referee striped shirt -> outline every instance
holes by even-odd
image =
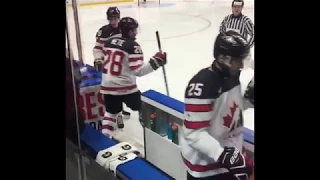
[[[225,32],[231,30],[237,32],[241,35],[246,39],[247,39],[250,47],[252,47],[254,44],[254,26],[251,20],[247,16],[243,15],[235,16],[233,14],[229,14],[231,15],[226,16],[222,22],[220,26],[220,32]],[[248,40],[248,36],[249,34],[250,38]]]

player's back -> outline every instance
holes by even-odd
[[[210,99],[216,99],[219,95],[218,90],[222,85],[223,81],[223,77],[222,77],[216,72],[209,69],[211,68],[203,68],[205,69],[201,69],[198,73],[193,76],[189,82],[189,87],[194,86],[191,84],[203,84],[201,85],[205,87],[203,88],[202,89],[202,93],[198,95],[199,94],[189,93],[187,90],[185,93],[185,97],[191,98]],[[190,89],[194,89],[196,88],[192,88]]]
[[[211,125],[215,125],[212,128],[211,135],[218,137],[228,132],[230,132],[239,127],[244,125],[241,121],[238,125],[237,123],[231,124],[226,128],[220,127],[226,125],[224,123],[218,122],[215,120],[224,121],[230,121],[225,118],[231,111],[238,111],[231,113],[234,118],[232,122],[240,120],[236,116],[240,117],[241,110],[243,109],[243,103],[242,99],[240,82],[239,78],[240,72],[238,75],[228,76],[223,75],[223,73],[216,70],[212,70],[211,68],[205,68],[201,70],[190,80],[185,92],[185,101],[186,106],[188,105],[187,101],[192,100],[192,103],[197,104],[202,104],[202,102],[209,102],[213,104],[211,120],[212,120]],[[202,118],[203,112],[202,114],[203,109],[200,109],[201,113],[197,114]],[[214,128],[225,129],[221,131]],[[237,108],[233,107],[236,106]]]
[[[143,54],[140,47],[138,43],[131,39],[127,39],[119,37],[114,37],[107,40],[104,45],[103,52],[105,56],[104,59],[104,63],[102,68],[102,72],[101,93],[105,94],[120,95],[124,95],[133,93],[138,91],[136,83],[136,76],[134,73],[135,68],[139,68],[143,63]]]

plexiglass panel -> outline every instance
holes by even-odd
[[[81,172],[79,166],[80,162],[80,153],[79,148],[70,141],[66,139],[66,180],[76,180],[81,179],[81,173],[85,176],[84,177],[83,179],[88,180],[107,180],[105,179],[112,180],[116,180],[116,178],[102,167],[98,164],[96,163],[94,159],[87,154],[82,154],[83,159],[86,169],[85,167],[85,172]]]
[[[77,15],[77,9],[76,0],[66,2],[66,25],[67,23],[66,30],[66,82],[66,133],[68,140],[67,139],[66,160],[66,178],[74,180],[78,179],[83,180],[89,179],[87,177],[86,168],[88,160],[83,154],[81,151],[82,148],[80,142],[80,134],[84,127],[84,123],[80,116],[78,105],[79,94],[79,86],[81,79],[81,75],[80,70],[78,67],[78,63],[74,60],[78,60],[82,61],[82,57],[81,38],[79,28],[79,19]]]

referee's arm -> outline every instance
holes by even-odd
[[[219,31],[221,32],[225,32],[226,30],[225,23],[226,23],[229,16],[226,16],[222,22],[221,22]]]
[[[245,28],[247,32],[250,36],[249,45],[251,48],[254,44],[254,26],[251,20],[249,19],[248,19],[245,25]]]

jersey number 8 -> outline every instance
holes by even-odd
[[[103,53],[105,53],[105,56],[106,60],[103,66],[103,73],[107,74],[108,73],[108,69],[106,67],[110,61],[111,64],[110,65],[110,74],[116,76],[117,76],[121,75],[123,60],[124,62],[125,54],[121,51],[117,51],[107,50]]]

